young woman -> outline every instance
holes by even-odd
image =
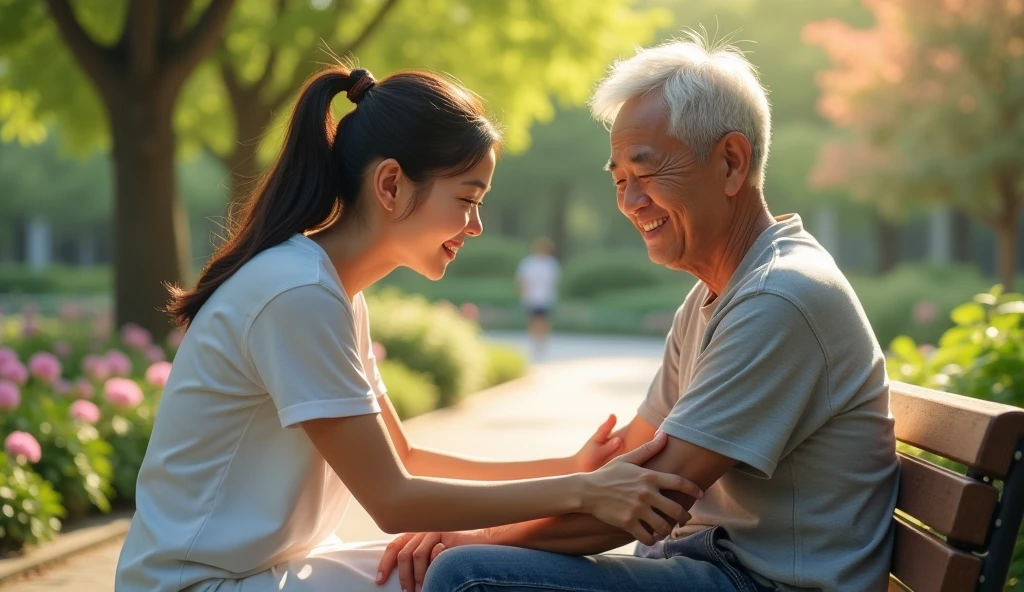
[[[592,460],[609,450],[593,439],[575,459],[512,463],[483,463],[416,449],[406,439],[374,362],[363,290],[401,265],[438,280],[467,238],[482,233],[478,207],[491,182],[500,138],[473,94],[441,76],[425,72],[400,73],[376,83],[367,71],[333,67],[310,79],[299,96],[282,151],[228,237],[203,270],[194,290],[173,289],[169,312],[187,330],[166,388],[137,485],[137,511],[121,553],[116,579],[117,590],[309,590],[399,590],[398,577],[375,586],[382,545],[343,545],[334,535],[353,495],[387,533],[473,529],[580,511],[649,539],[644,523],[667,535],[667,524],[658,513],[679,517],[683,508],[658,492],[665,489],[697,495],[696,487],[676,476],[652,472],[638,466],[659,449],[660,442],[592,473],[579,472],[572,460]],[[336,125],[330,115],[332,99],[343,90],[356,107]]]

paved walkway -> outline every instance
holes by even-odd
[[[470,398],[456,407],[431,413],[405,422],[411,440],[421,446],[453,451],[482,458],[521,459],[566,455],[576,451],[610,413],[615,413],[622,424],[630,420],[643,396],[660,360],[661,340],[588,336],[555,336],[546,355],[534,365],[528,377]],[[113,574],[120,545],[117,541],[82,554],[33,578],[0,586],[0,592],[107,592],[113,589]],[[357,504],[352,505],[338,534],[346,541],[389,539]],[[491,339],[528,349],[528,342],[522,334],[490,334]]]

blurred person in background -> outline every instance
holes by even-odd
[[[551,316],[557,301],[559,280],[561,273],[560,265],[554,255],[554,243],[546,237],[540,237],[534,241],[531,254],[524,258],[519,264],[516,271],[516,286],[528,318],[528,327],[536,358],[542,357],[546,354],[548,337],[551,329]]]
[[[383,530],[390,533],[487,527],[567,513],[589,514],[655,542],[639,522],[682,517],[682,507],[661,491],[701,492],[683,478],[638,467],[665,444],[664,435],[596,471],[619,446],[607,438],[608,424],[574,456],[548,460],[488,463],[417,448],[405,435],[375,362],[364,290],[401,265],[437,281],[467,240],[482,233],[478,208],[491,183],[501,137],[477,97],[448,78],[428,72],[402,72],[376,82],[368,71],[337,66],[313,76],[299,94],[282,151],[190,291],[172,286],[168,312],[185,332],[163,395],[137,484],[136,511],[119,557],[115,586],[121,592],[161,590],[351,592],[412,590],[411,573],[389,578],[376,572],[384,544],[344,544],[335,536],[353,496]],[[356,106],[336,124],[331,115],[332,99],[343,91]]]

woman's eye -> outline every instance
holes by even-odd
[[[480,201],[470,198],[464,198],[461,200],[472,206],[481,207],[482,207],[482,203]]]

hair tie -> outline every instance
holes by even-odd
[[[351,87],[346,93],[349,100],[353,103],[358,105],[363,99],[368,91],[375,86],[376,82],[371,73],[364,69],[356,69],[349,74],[349,78],[354,81]]]

